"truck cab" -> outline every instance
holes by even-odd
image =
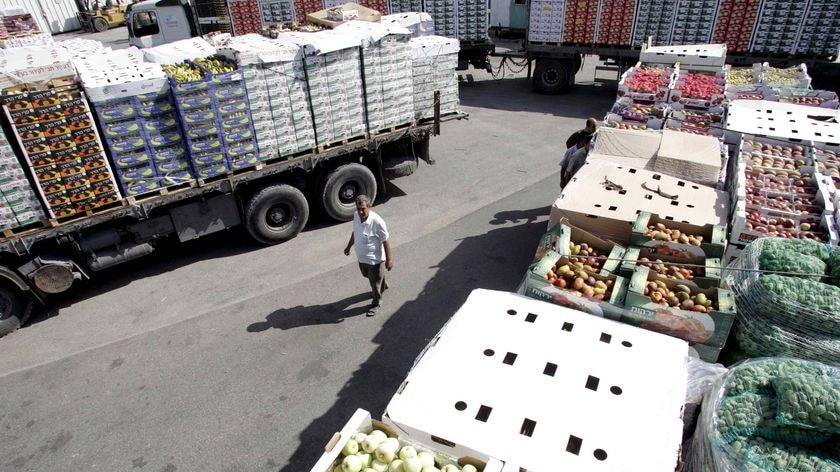
[[[156,46],[193,37],[198,35],[192,12],[189,5],[178,0],[146,0],[129,6],[126,12],[126,20],[129,36],[129,44],[140,48]]]

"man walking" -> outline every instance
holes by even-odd
[[[351,247],[355,249],[362,275],[369,280],[372,292],[373,301],[366,316],[374,316],[382,303],[382,294],[388,287],[385,278],[386,270],[391,271],[393,264],[388,231],[384,220],[370,208],[370,198],[365,195],[359,195],[356,199],[356,212],[353,218],[353,231],[343,254],[349,256]]]

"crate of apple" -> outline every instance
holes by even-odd
[[[765,155],[773,157],[779,157],[793,159],[804,159],[806,156],[806,150],[802,145],[794,144],[790,144],[779,142],[772,143],[764,142],[747,138],[744,138],[742,142],[742,152],[748,152],[753,155]]]
[[[709,298],[706,294],[683,284],[677,284],[671,290],[662,280],[649,280],[645,286],[644,291],[644,295],[648,297],[655,303],[674,308],[703,313],[718,309],[716,301]]]
[[[675,89],[682,91],[682,96],[686,98],[697,99],[710,100],[714,95],[723,94],[724,90],[724,85],[723,80],[719,77],[712,75],[701,74],[692,72],[688,72],[679,77],[675,85]]]
[[[574,267],[596,273],[600,272],[607,258],[607,256],[596,249],[590,246],[586,243],[575,244],[574,242],[569,242],[569,261]]]
[[[810,86],[810,78],[805,70],[801,67],[783,68],[785,69],[768,66],[764,66],[762,70],[762,83],[770,86],[789,87],[794,87],[806,89]]]
[[[578,296],[597,301],[609,300],[609,296],[615,281],[611,279],[600,280],[585,270],[577,268],[564,258],[560,258],[555,266],[546,273],[546,280],[554,286],[563,289],[567,290]]]
[[[674,242],[696,246],[701,246],[703,242],[703,236],[686,234],[675,229],[671,229],[662,223],[658,223],[654,225],[650,225],[646,228],[645,235],[656,241],[670,242]]]
[[[656,93],[660,87],[669,87],[671,79],[672,70],[665,68],[643,66],[634,69],[626,78],[624,82],[631,92],[652,93]]]
[[[646,257],[642,257],[637,261],[637,265],[647,267],[653,272],[662,277],[677,280],[692,280],[696,277],[703,277],[705,272],[704,268],[698,267],[688,267],[681,265],[666,262],[660,259],[651,259]]]
[[[816,216],[807,215],[794,218],[788,218],[770,214],[759,209],[748,209],[746,212],[746,221],[744,225],[745,230],[768,236],[772,236],[792,239],[796,238],[801,239],[810,239],[823,242],[829,242],[829,236],[820,226],[820,219]]]
[[[381,472],[479,472],[476,467],[468,464],[461,467],[429,451],[418,449],[395,438],[389,437],[382,430],[374,430],[369,434],[358,432],[351,437],[344,446],[341,455],[330,472],[366,472],[370,471]]]

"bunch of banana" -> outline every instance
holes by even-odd
[[[212,73],[217,74],[235,71],[236,70],[236,66],[228,62],[212,56],[207,58],[199,58],[195,59],[195,62]]]
[[[203,78],[201,71],[188,65],[190,64],[180,63],[182,64],[168,65],[162,65],[162,68],[166,74],[180,83],[189,82],[200,80]]]

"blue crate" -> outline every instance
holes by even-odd
[[[176,110],[174,106],[171,102],[165,101],[167,102],[153,102],[146,105],[138,104],[138,114],[142,117],[150,117],[172,113]]]
[[[258,146],[255,140],[250,140],[240,141],[226,146],[226,152],[229,157],[233,158],[237,158],[251,153],[258,154]]]
[[[215,105],[213,98],[208,95],[206,96],[190,96],[176,97],[176,101],[177,105],[184,114],[185,112],[200,109]]]
[[[167,161],[157,162],[155,166],[156,170],[162,175],[168,173],[176,172],[185,170],[189,170],[190,167],[188,162],[186,160],[176,159]]]
[[[134,118],[138,112],[133,100],[130,97],[125,99],[116,99],[93,103],[94,109],[101,122],[106,123],[114,121],[124,120]]]
[[[171,90],[167,90],[162,92],[154,92],[146,94],[140,94],[135,96],[136,100],[140,102],[141,106],[155,102],[162,102],[166,101],[171,103],[172,97]]]
[[[196,168],[196,177],[204,179],[209,178],[223,174],[230,170],[227,161],[217,165],[206,167]]]
[[[178,146],[174,146],[155,148],[153,150],[154,160],[157,162],[167,162],[177,160],[183,160],[187,158],[187,149],[179,144]]]
[[[230,115],[242,113],[244,112],[249,113],[248,103],[244,101],[235,101],[233,102],[219,103],[217,108],[219,115],[224,119]]]
[[[243,169],[255,166],[260,161],[256,153],[249,153],[230,160],[230,165],[232,170],[236,170]]]
[[[154,117],[143,120],[143,127],[146,132],[161,132],[168,129],[177,128],[178,122],[176,118],[171,114]]]
[[[246,89],[243,83],[222,87],[218,87],[214,89],[213,96],[218,102],[226,102],[236,100],[240,100],[244,101],[246,96]]]
[[[129,120],[106,123],[103,127],[103,134],[108,137],[114,139],[132,134],[139,134],[142,130],[142,125],[137,119],[131,119]]]
[[[126,183],[147,180],[156,178],[158,174],[153,166],[149,165],[143,165],[134,167],[126,169],[118,168],[117,172],[121,180]]]
[[[148,152],[144,151],[127,154],[119,154],[119,159],[114,154],[114,163],[117,168],[128,168],[147,164],[151,162],[151,158]]]
[[[182,142],[181,134],[177,130],[160,133],[148,133],[148,140],[150,147],[162,147],[171,146]]]
[[[233,83],[242,83],[244,80],[244,76],[242,70],[236,70],[234,71],[217,74],[213,74],[210,79],[211,83],[215,86],[222,86],[227,85]]]
[[[203,140],[189,140],[189,149],[191,153],[218,152],[225,152],[221,142],[217,139],[205,139]]]
[[[215,110],[212,106],[187,112],[181,114],[181,118],[185,125],[190,125],[213,122],[216,120],[216,114]]]
[[[189,139],[194,140],[214,136],[218,139],[219,133],[219,128],[215,122],[211,122],[213,123],[197,126],[189,126],[185,127],[185,134]]]
[[[128,196],[135,196],[155,191],[161,188],[160,182],[157,180],[146,180],[142,181],[137,181],[123,184],[124,193]]]
[[[185,96],[192,95],[208,95],[212,88],[210,82],[204,79],[188,82],[179,82],[170,77],[169,80],[171,89],[177,100]]]
[[[189,182],[195,179],[195,178],[190,170],[184,170],[180,171],[167,173],[161,175],[162,181],[162,185],[165,186],[177,185]]]
[[[249,125],[231,129],[226,131],[223,135],[226,145],[232,145],[237,142],[255,139],[255,134],[252,127]]]
[[[140,134],[131,136],[122,137],[112,140],[106,136],[106,139],[113,154],[116,155],[134,152],[144,150],[146,149],[146,142]]]
[[[196,169],[204,167],[210,167],[220,165],[224,165],[227,161],[225,157],[222,153],[214,152],[207,153],[198,153],[192,156],[191,159],[193,165]]]
[[[221,125],[224,130],[228,130],[251,125],[251,116],[244,112],[241,116],[237,116],[221,120]]]

